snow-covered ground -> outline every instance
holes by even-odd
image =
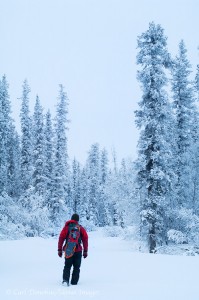
[[[20,300],[27,299],[36,299],[40,300],[49,299],[72,299],[119,300],[123,299],[128,300],[199,300],[199,286],[198,282],[199,272],[199,256],[184,256],[154,255],[132,252],[133,244],[116,237],[104,237],[101,231],[89,233],[89,254],[88,258],[82,260],[81,274],[78,286],[63,287],[61,284],[64,259],[60,259],[57,255],[57,240],[53,239],[31,238],[23,240],[13,241],[0,241],[0,299]]]

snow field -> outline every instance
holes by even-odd
[[[85,259],[82,258],[82,263],[79,283],[77,286],[63,287],[61,284],[64,259],[60,259],[57,255],[57,239],[30,238],[16,241],[0,241],[0,299],[12,300],[35,299],[39,300],[44,299],[65,299],[69,300],[74,299],[117,300],[121,299],[130,300],[199,300],[199,287],[198,283],[199,257],[195,256],[179,256],[155,255],[132,252],[133,242],[127,242],[118,237],[104,237],[102,231],[98,231],[89,233],[89,256]]]

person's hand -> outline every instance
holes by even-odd
[[[58,250],[58,256],[61,257],[62,257],[62,250]]]
[[[87,251],[84,251],[83,253],[83,257],[86,258],[88,255]]]

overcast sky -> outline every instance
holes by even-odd
[[[31,88],[30,103],[31,110],[33,109],[36,95],[37,93],[45,110],[50,109],[54,116],[59,82],[64,85],[70,101],[69,110],[70,125],[68,146],[70,158],[76,157],[79,161],[84,162],[91,144],[97,142],[111,153],[111,149],[115,148],[119,159],[130,156],[135,158],[138,133],[134,124],[134,112],[141,95],[139,85],[136,79],[136,56],[137,36],[148,29],[149,22],[154,21],[161,24],[168,38],[168,47],[174,56],[177,52],[179,41],[183,38],[188,50],[188,55],[194,70],[199,62],[199,57],[197,48],[199,44],[199,0],[170,0],[164,1],[156,0],[19,0],[0,0],[0,75],[6,74],[10,87],[13,115],[19,129],[19,119],[21,88],[23,82],[26,77]]]

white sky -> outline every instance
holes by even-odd
[[[30,105],[32,111],[37,93],[46,112],[49,108],[54,116],[58,92],[58,84],[62,83],[65,87],[70,101],[69,112],[70,123],[69,140],[69,154],[71,158],[76,157],[79,161],[84,162],[91,144],[97,142],[111,153],[111,148],[115,148],[119,159],[130,156],[135,158],[138,133],[134,124],[134,112],[141,94],[136,77],[136,56],[137,36],[147,30],[149,22],[154,21],[161,24],[168,38],[168,47],[174,56],[178,48],[179,41],[183,38],[188,49],[188,54],[194,70],[199,60],[197,48],[199,44],[198,30],[199,26],[199,0],[169,0],[165,1],[157,0],[20,0],[0,0],[0,76],[6,74],[10,87],[13,115],[19,127],[20,96],[22,83],[26,77],[31,88]]]

